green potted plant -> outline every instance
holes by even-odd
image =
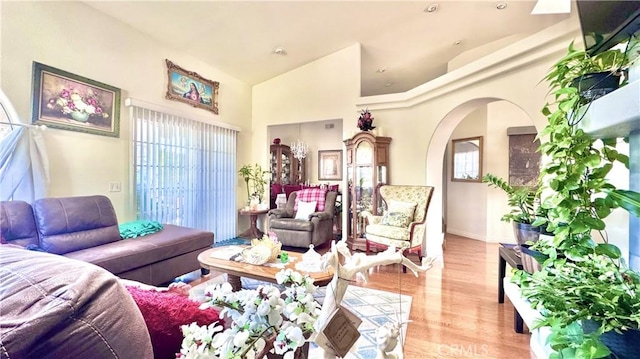
[[[582,105],[619,87],[622,72],[629,64],[629,59],[624,52],[618,49],[610,49],[593,56],[589,55],[586,51],[574,47],[573,41],[569,47],[566,55],[555,64],[553,68],[545,78],[553,86],[558,86],[558,88],[565,88],[572,87],[577,89],[576,100]]]
[[[253,172],[252,167],[252,165],[248,164],[250,165],[246,165],[242,166],[238,172],[245,182],[246,186],[247,193],[247,197],[249,200],[251,196],[250,189],[250,183],[249,183],[252,177]]]
[[[539,241],[532,247],[543,254],[542,270],[532,274],[518,270],[512,279],[520,286],[523,295],[543,316],[534,328],[548,326],[552,332],[547,340],[554,352],[550,358],[605,358],[613,354],[617,357],[636,357],[638,348],[631,356],[609,344],[610,337],[618,338],[619,333],[635,333],[640,327],[640,276],[627,268],[621,259],[621,250],[608,242],[604,220],[616,207],[622,207],[634,215],[640,216],[640,193],[616,189],[606,178],[616,161],[628,166],[629,157],[615,150],[616,139],[608,140],[593,139],[576,126],[580,119],[580,107],[584,102],[573,82],[575,72],[567,69],[567,58],[590,62],[590,58],[577,56],[571,45],[567,56],[559,61],[545,78],[550,81],[554,103],[546,104],[542,111],[549,123],[539,136],[547,138],[539,148],[547,159],[541,172],[542,196],[540,206],[545,212],[545,216],[538,217],[532,224],[546,227],[555,234],[550,241]],[[577,68],[588,68],[591,64],[578,62]],[[603,233],[601,241],[594,238],[593,233]]]
[[[264,197],[265,189],[266,183],[267,185],[266,175],[270,173],[269,171],[263,169],[259,164],[255,164],[253,170],[251,179],[252,178],[254,185],[254,192],[260,203],[262,203]]]
[[[514,187],[510,185],[503,179],[489,173],[482,177],[482,181],[491,187],[495,187],[504,191],[508,197],[508,204],[511,208],[510,212],[504,215],[501,220],[507,222],[511,222],[517,242],[515,249],[517,254],[520,255],[521,248],[528,242],[537,242],[540,232],[538,227],[533,224],[537,217],[537,211],[535,206],[538,195],[537,188],[525,186],[519,187]]]
[[[263,168],[257,163],[254,165],[249,164],[242,166],[238,172],[241,177],[242,177],[246,184],[247,191],[247,195],[249,200],[254,196],[258,201],[258,203],[262,203],[264,195],[266,183],[267,183],[266,176],[270,171],[263,170]]]

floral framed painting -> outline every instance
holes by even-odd
[[[342,150],[322,150],[318,152],[318,180],[342,180]]]
[[[32,123],[55,128],[114,137],[119,137],[121,92],[118,88],[33,61],[32,104]]]
[[[215,114],[219,114],[218,105],[219,82],[212,81],[204,78],[195,72],[188,71],[166,59],[168,81],[166,98],[188,104],[194,107],[202,108],[210,111]]]

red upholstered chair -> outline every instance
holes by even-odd
[[[303,186],[298,184],[292,185],[288,184],[283,186],[283,190],[286,196],[287,200],[289,199],[291,193],[292,193],[296,191],[301,190]]]

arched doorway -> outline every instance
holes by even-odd
[[[488,172],[504,177],[508,176],[508,139],[506,133],[506,127],[534,126],[535,122],[530,114],[517,104],[506,99],[495,97],[483,97],[466,101],[455,106],[439,121],[429,143],[426,161],[426,183],[435,187],[433,199],[428,214],[428,230],[425,248],[429,254],[442,249],[435,246],[439,242],[432,239],[443,238],[447,188],[451,186],[445,171],[448,162],[443,161],[448,146],[457,127],[473,114],[473,122],[484,121],[484,125],[475,125],[471,131],[463,132],[461,136],[479,135],[484,137],[484,175]],[[460,209],[466,211],[465,215],[473,216],[469,222],[476,221],[468,234],[457,233],[464,236],[491,242],[512,241],[511,228],[508,223],[500,222],[500,217],[508,211],[505,194],[489,188],[483,183],[464,183],[457,187],[455,191],[467,191],[461,195],[467,202]]]

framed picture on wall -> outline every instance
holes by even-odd
[[[202,108],[210,111],[215,114],[219,114],[218,105],[218,100],[219,82],[212,81],[204,78],[195,72],[186,70],[167,59],[166,60],[168,81],[167,82],[167,89],[166,98],[188,104],[194,107]]]
[[[318,180],[342,180],[342,150],[322,150],[318,152]]]
[[[62,129],[106,136],[119,137],[120,111],[121,94],[120,89],[106,84],[33,61],[32,96],[32,122],[54,128]]]

